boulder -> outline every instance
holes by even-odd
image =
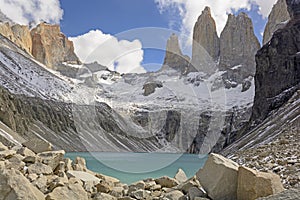
[[[186,175],[184,171],[181,169],[179,169],[174,178],[180,183],[182,183],[188,180]]]
[[[112,189],[113,188],[109,185],[105,183],[100,183],[96,185],[97,191],[101,193],[109,193]]]
[[[93,182],[94,184],[95,185],[99,183],[100,183],[101,179],[98,178],[86,172],[80,171],[67,171],[67,173],[66,173],[69,178],[76,178],[80,180],[84,183],[85,182]]]
[[[38,174],[49,175],[53,173],[53,172],[51,167],[44,164],[38,162],[38,163],[33,164],[28,167],[28,173],[31,174]]]
[[[138,190],[133,192],[129,195],[132,197],[139,200],[148,199],[150,198],[151,192],[149,191],[144,190],[140,189]]]
[[[278,194],[273,195],[266,197],[259,198],[256,200],[296,200],[300,199],[300,189],[289,189],[291,190],[287,190],[282,192]]]
[[[40,158],[41,158],[42,163],[43,163],[51,167],[53,171],[57,168],[60,162],[61,161],[63,160],[65,153],[64,149],[59,151],[53,151],[43,152],[36,155]]]
[[[103,180],[108,184],[113,187],[120,183],[120,180],[117,179],[113,177],[108,176],[101,174],[96,174],[95,176],[101,179],[102,180]]]
[[[58,187],[53,190],[52,192],[47,195],[46,200],[84,200],[88,200],[88,195],[80,184],[70,184],[62,187]]]
[[[259,172],[246,167],[239,167],[238,176],[238,181],[237,198],[241,200],[249,200],[256,199],[260,197],[264,197],[282,192],[284,189],[279,176],[275,174],[271,173]]]
[[[199,170],[196,175],[202,186],[207,193],[209,197],[215,200],[233,200],[237,199],[238,172],[239,165],[236,163],[220,155],[213,153],[209,155],[208,159],[202,169]]]
[[[205,191],[201,188],[195,187],[191,187],[190,189],[189,187],[188,193],[189,199],[194,199],[196,197],[207,197],[207,195]]]
[[[117,198],[108,194],[102,193],[97,193],[93,198],[93,200],[117,200]]]
[[[26,147],[22,147],[18,149],[17,152],[19,154],[25,157],[30,156],[34,156],[35,158],[36,154],[34,152]]]
[[[179,184],[178,181],[172,178],[165,176],[162,177],[157,179],[155,179],[155,182],[163,187],[170,188],[177,186]]]
[[[18,171],[14,169],[4,169],[0,164],[0,199],[11,200],[19,199],[38,200],[45,199],[44,194],[41,192],[35,187]]]
[[[32,184],[38,188],[41,192],[46,193],[47,191],[47,182],[48,180],[46,176],[41,176],[35,180]]]
[[[16,154],[16,151],[12,150],[3,150],[5,151],[0,151],[0,160],[8,159],[12,157],[12,156]]]
[[[172,190],[174,191],[169,192],[164,195],[164,198],[170,200],[181,200],[179,199],[185,195],[180,191],[178,190]]]
[[[87,170],[86,163],[85,159],[80,157],[76,157],[74,161],[72,162],[72,166],[74,170],[79,171],[85,171]]]
[[[36,153],[39,153],[47,151],[51,151],[52,149],[52,145],[48,142],[44,140],[37,138],[33,138],[35,139],[31,139],[26,142],[23,143],[22,145],[23,145]]]

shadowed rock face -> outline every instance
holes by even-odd
[[[202,46],[214,60],[217,60],[219,56],[220,47],[220,43],[219,38],[217,34],[215,21],[214,20],[211,15],[210,7],[206,7],[202,13],[199,17],[194,27],[193,42],[193,54],[192,59],[196,62],[197,58],[199,55],[198,45]]]
[[[32,54],[36,59],[50,68],[56,69],[62,62],[69,62],[75,64],[79,64],[80,62],[78,58],[74,52],[73,42],[68,40],[66,36],[60,32],[60,28],[59,25],[53,25],[42,23],[35,28],[31,30],[32,41],[33,45],[32,50]]]
[[[229,13],[227,23],[224,29],[221,34],[220,41],[220,62],[219,67],[222,71],[233,67],[238,65],[242,65],[250,75],[254,75],[255,71],[255,55],[260,46],[259,42],[254,33],[253,26],[251,19],[244,13],[240,13],[237,17]]]
[[[256,56],[257,70],[255,77],[255,97],[253,109],[252,120],[259,122],[267,117],[267,116],[271,111],[280,107],[290,98],[299,87],[300,81],[300,22],[299,15],[300,7],[299,5],[300,1],[287,0],[288,9],[292,18],[285,28],[282,29],[275,32],[270,42],[261,49],[258,52]]]
[[[286,0],[278,0],[276,4],[274,5],[270,14],[268,17],[268,22],[267,22],[263,37],[263,44],[265,44],[270,41],[274,32],[279,29],[284,27],[286,21],[290,20],[290,16],[288,12],[287,7]]]

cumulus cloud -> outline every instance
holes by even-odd
[[[254,4],[259,6],[259,13],[263,18],[267,17],[270,12],[272,7],[276,0],[155,0],[161,13],[168,9],[177,9],[182,19],[182,30],[183,34],[186,34],[191,36],[194,25],[202,11],[207,5],[211,8],[212,14],[216,22],[218,35],[220,34],[224,27],[226,23],[227,19],[227,14],[235,12],[241,9],[245,9],[250,11]]]
[[[99,30],[91,30],[91,31],[83,35],[76,37],[68,38],[74,42],[75,52],[78,56],[83,62],[88,63],[96,61],[100,64],[106,66],[111,70],[115,70],[121,73],[143,73],[147,71],[140,65],[143,60],[143,53],[141,41],[137,40],[130,41],[124,40],[119,40],[115,37],[109,34],[105,34]]]
[[[0,0],[0,6],[1,12],[5,14],[5,15],[13,21],[19,24],[22,24],[27,25],[30,23],[37,23],[41,21],[45,21],[49,23],[59,23],[59,22],[62,18],[63,14],[63,10],[61,9],[59,0]]]

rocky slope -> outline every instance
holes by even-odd
[[[278,0],[271,10],[271,12],[268,17],[268,21],[265,28],[263,36],[263,44],[265,44],[270,41],[274,32],[279,29],[284,27],[286,22],[290,20],[290,16],[288,12],[287,7],[286,0]]]
[[[278,176],[272,173],[264,173],[240,166],[236,163],[217,154],[211,154],[208,159],[203,168],[198,171],[196,175],[188,179],[183,170],[179,169],[177,173],[173,178],[165,176],[157,178],[149,178],[129,185],[121,183],[118,179],[90,171],[87,167],[85,159],[78,157],[73,160],[64,157],[66,151],[51,151],[51,147],[46,143],[39,145],[40,152],[35,147],[35,153],[30,149],[33,145],[26,146],[16,146],[9,148],[0,143],[0,175],[1,179],[0,188],[0,197],[4,200],[16,199],[51,200],[59,200],[63,199],[68,200],[78,199],[83,200],[132,200],[136,199],[155,200],[204,199],[220,200],[229,199],[248,200],[260,197],[266,197],[273,194],[277,194],[283,191],[283,187]],[[264,187],[256,187],[254,186],[264,184]],[[300,193],[295,190],[294,194]]]

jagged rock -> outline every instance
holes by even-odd
[[[21,148],[17,150],[17,153],[22,155],[23,156],[27,157],[28,156],[34,156],[35,158],[36,154],[34,152],[26,147],[21,147]]]
[[[220,51],[220,43],[219,38],[217,34],[215,21],[214,20],[211,15],[211,11],[209,7],[205,7],[198,19],[194,27],[193,40],[193,50],[192,61],[194,65],[197,65],[197,59],[198,61],[200,54],[201,56],[201,50],[199,53],[199,46],[203,47],[207,52],[215,61],[218,60]]]
[[[102,180],[103,180],[108,184],[113,187],[120,183],[120,180],[117,179],[113,177],[108,176],[101,174],[96,174],[95,176],[101,179]]]
[[[172,178],[165,176],[162,177],[157,179],[155,179],[155,182],[163,187],[170,188],[171,188],[178,185],[179,184],[178,181]]]
[[[169,200],[181,200],[179,199],[185,195],[180,191],[178,190],[172,190],[174,191],[171,191],[165,194],[164,197]]]
[[[8,147],[4,145],[2,145],[4,144],[0,142],[0,151],[4,151],[8,150]]]
[[[29,28],[28,27],[28,26],[16,24],[10,25],[10,23],[0,23],[0,34],[1,34],[6,37],[14,43],[19,47],[24,50],[28,53],[31,54],[32,46],[32,40]]]
[[[23,170],[25,166],[25,163],[21,160],[23,160],[23,156],[22,156],[18,154],[15,155],[8,159],[6,164],[6,168],[11,169],[12,169],[12,168],[20,171],[24,171]]]
[[[37,156],[41,159],[42,163],[43,163],[51,167],[53,171],[57,168],[61,160],[63,160],[65,153],[64,149],[59,151],[50,151],[37,154]]]
[[[300,79],[300,53],[299,55],[300,47],[300,17],[296,13],[300,10],[299,0],[297,4],[292,4],[293,1],[287,1],[288,9],[291,16],[295,16],[284,28],[279,30],[274,33],[272,38],[268,44],[264,46],[258,51],[256,56],[257,70],[255,77],[255,94],[252,117],[252,122],[258,123],[265,119],[271,111],[278,108],[288,101],[299,87]]]
[[[35,187],[18,171],[14,169],[8,170],[10,169],[4,169],[2,164],[2,167],[0,162],[0,199],[8,200],[19,199],[41,200],[45,198],[43,193],[41,192]]]
[[[6,150],[4,151],[0,151],[0,160],[12,158],[11,157],[16,154],[16,151],[12,150]]]
[[[226,70],[242,64],[240,74],[241,72],[243,77],[247,77],[250,75],[254,76],[255,72],[255,55],[260,46],[259,42],[254,33],[253,25],[251,19],[245,13],[241,12],[237,17],[231,14],[228,15],[228,19],[225,27],[221,34],[220,39],[220,59],[219,68],[222,70]]]
[[[183,55],[179,44],[178,37],[176,34],[172,34],[169,39],[168,39],[166,48],[166,52],[163,65],[165,66],[169,66],[169,67],[177,70],[181,72],[181,73],[185,73],[189,64],[189,60],[190,60],[188,56]]]
[[[69,178],[73,177],[79,179],[83,182],[93,182],[94,184],[95,185],[99,183],[100,183],[101,180],[98,178],[86,172],[80,171],[67,171],[67,175]]]
[[[75,200],[73,199],[80,200],[88,200],[88,195],[80,184],[71,184],[64,186],[55,188],[51,193],[47,195],[46,200]]]
[[[233,200],[237,199],[238,172],[238,164],[220,155],[211,153],[203,168],[198,171],[196,175],[204,189],[207,193],[209,197],[215,200]]]
[[[96,185],[97,191],[103,193],[109,193],[112,189],[113,188],[109,185],[105,183],[100,183]]]
[[[192,178],[183,183],[182,183],[175,187],[177,189],[184,192],[185,194],[188,193],[189,189],[193,187],[195,187],[200,188],[201,186],[198,180],[196,180],[196,176],[195,178]]]
[[[207,195],[205,191],[201,188],[195,187],[191,187],[188,191],[188,192],[189,199],[195,199],[195,197],[207,197]]]
[[[38,174],[49,175],[53,173],[52,168],[49,166],[38,162],[34,164],[33,164],[28,167],[28,173],[31,174]]]
[[[278,0],[276,4],[273,7],[271,12],[268,17],[268,21],[265,28],[263,36],[263,44],[265,44],[270,41],[274,32],[279,29],[284,27],[285,23],[289,20],[290,20],[290,16],[288,12],[287,7],[286,0]]]
[[[139,190],[132,192],[131,195],[132,197],[139,200],[148,199],[149,199],[149,198],[151,194],[151,192],[149,191],[144,190],[140,189]]]
[[[32,184],[38,188],[41,192],[46,193],[47,191],[47,182],[48,180],[46,176],[41,176],[35,180]]]
[[[256,199],[258,200],[293,200],[300,199],[300,190],[298,189],[289,189],[291,190],[287,190],[282,192],[278,194],[273,195],[266,197]]]
[[[76,157],[74,161],[72,162],[72,166],[74,170],[79,171],[86,171],[87,169],[86,167],[86,163],[85,159],[80,157]]]
[[[117,200],[117,198],[108,194],[102,193],[97,193],[93,198],[93,200]]]
[[[144,91],[144,96],[148,96],[153,93],[155,92],[156,88],[162,88],[163,86],[162,82],[158,81],[151,81],[153,82],[149,82],[145,83],[143,87]]]
[[[187,181],[187,177],[185,173],[182,169],[179,169],[174,178],[180,183],[182,183],[186,181]]]
[[[26,142],[25,141],[22,145],[26,146],[28,148],[36,153],[39,153],[47,151],[51,151],[52,149],[52,145],[48,142],[38,138],[33,138],[35,139],[31,139]]]
[[[32,48],[32,55],[40,62],[52,69],[55,69],[63,63],[61,62],[67,62],[75,64],[79,64],[80,62],[78,58],[74,52],[73,42],[69,40],[65,35],[61,33],[59,25],[53,25],[42,22],[35,28],[31,30],[32,42],[33,43]]]
[[[239,167],[238,176],[238,182],[237,197],[238,199],[249,200],[256,199],[260,197],[264,197],[282,192],[284,189],[279,176],[275,174],[262,172],[258,172],[246,167]]]
[[[73,170],[72,164],[72,160],[70,158],[66,158],[64,159],[65,165],[65,171]]]

